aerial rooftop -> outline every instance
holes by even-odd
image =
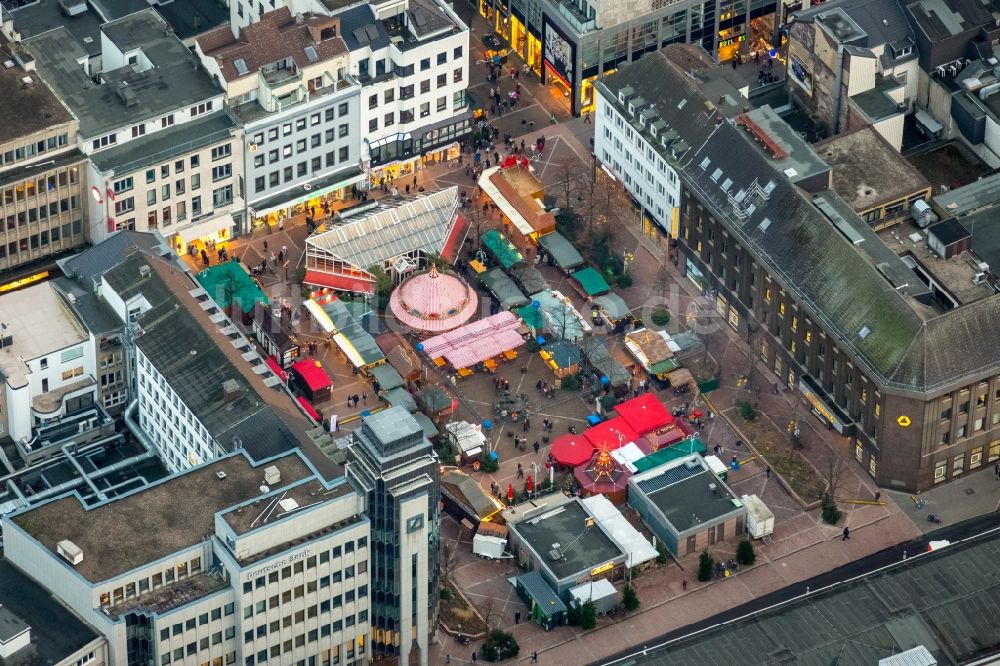
[[[214,514],[261,495],[265,466],[278,466],[283,487],[313,475],[299,454],[293,452],[255,467],[243,453],[237,453],[171,477],[128,496],[86,510],[77,497],[67,496],[29,510],[12,518],[13,522],[54,553],[58,542],[67,538],[83,551],[83,561],[74,567],[86,580],[96,583],[104,581],[198,543],[215,531]],[[218,472],[225,472],[225,479],[218,478]],[[190,500],[179,503],[179,497]]]
[[[30,626],[31,642],[29,646],[13,654],[6,660],[0,659],[5,666],[34,666],[38,664],[58,664],[99,637],[95,630],[81,621],[42,586],[6,560],[0,558],[0,606],[26,625]],[[0,634],[0,639],[8,638]]]
[[[587,525],[591,517],[576,498],[555,508],[517,522],[511,527],[535,552],[539,560],[551,569],[556,578],[561,579],[592,569],[624,555],[620,548],[607,536],[598,524]],[[557,543],[562,556],[560,560],[553,560],[549,555]]]
[[[340,21],[339,17],[308,16],[304,18],[293,16],[287,6],[265,13],[258,21],[244,28],[238,38],[234,37],[228,24],[198,37],[197,44],[206,57],[215,58],[226,81],[233,81],[246,76],[256,75],[261,67],[290,57],[299,70],[336,58],[347,53],[347,46],[339,36]]]
[[[177,109],[181,109],[221,94],[190,52],[177,37],[169,31],[162,18],[151,8],[102,25],[101,33],[123,52],[139,49],[153,66],[144,70],[139,67],[126,66],[101,72],[102,83],[95,83],[77,62],[88,55],[66,28],[57,28],[27,41],[27,47],[35,58],[38,71],[52,87],[62,100],[79,119],[81,136],[86,140],[142,121],[155,119]]]
[[[990,538],[957,545],[909,559],[890,568],[836,586],[821,593],[803,597],[734,622],[727,622],[673,643],[666,649],[635,660],[642,666],[692,664],[703,666],[748,666],[752,664],[836,664],[840,666],[872,666],[883,659],[920,645],[926,646],[940,664],[966,664],[996,653],[1000,643],[996,622],[984,619],[1000,617],[1000,581],[994,576],[968,576],[969,571],[993,571],[1000,556],[1000,538],[994,533]]]
[[[26,139],[35,133],[49,128],[71,123],[73,118],[46,83],[36,73],[26,71],[16,63],[13,67],[0,67],[0,87],[4,92],[0,102],[0,145],[22,138]],[[6,62],[18,59],[34,59],[22,48],[13,50],[11,44],[0,34],[0,62]],[[31,113],[25,113],[24,109],[30,109]]]
[[[313,504],[328,501],[354,493],[354,488],[347,482],[337,484],[328,489],[319,479],[315,477],[293,486],[286,486],[268,496],[262,496],[248,504],[244,504],[225,513],[222,517],[239,536],[277,521],[300,508]]]
[[[739,509],[741,505],[735,495],[726,486],[701,464],[694,470],[690,470],[679,460],[674,465],[660,473],[655,469],[633,482],[661,512],[679,534],[704,523],[708,523]]]
[[[0,300],[0,322],[6,327],[0,333],[4,338],[11,337],[11,343],[0,349],[0,369],[10,387],[19,388],[27,382],[27,362],[84,342],[88,339],[88,334],[66,303],[49,282],[45,282],[7,293]]]
[[[859,214],[869,209],[902,200],[910,201],[915,194],[930,190],[931,184],[906,160],[871,126],[865,126],[854,131],[830,138],[814,145],[820,156],[832,167],[833,190]]]

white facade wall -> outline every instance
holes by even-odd
[[[242,130],[233,128],[205,147],[190,151],[177,146],[160,161],[133,169],[125,166],[103,172],[92,162],[88,163],[88,181],[102,193],[100,202],[95,195],[87,197],[91,237],[96,244],[115,231],[129,229],[139,231],[159,230],[176,251],[178,243],[170,238],[177,233],[186,242],[200,237],[205,234],[191,234],[192,230],[216,219],[225,230],[224,240],[229,238],[231,222],[224,216],[241,211],[243,207],[240,184],[243,171],[242,152]],[[222,109],[221,99],[212,106]]]
[[[675,170],[663,158],[660,146],[651,143],[631,126],[632,118],[626,118],[598,91],[595,119],[595,142],[594,151],[598,161],[620,181],[631,196],[643,206],[644,213],[654,219],[665,232],[669,232],[675,208],[680,204],[680,181]]]

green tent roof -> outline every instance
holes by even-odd
[[[706,448],[699,438],[690,438],[672,446],[661,449],[645,457],[635,461],[633,464],[637,469],[638,472],[644,472],[673,460],[695,454],[705,454]]]
[[[671,358],[656,363],[651,366],[649,370],[652,374],[657,375],[668,373],[680,367],[678,362],[675,359]]]
[[[380,364],[368,370],[369,374],[379,383],[381,390],[388,391],[403,386],[404,382],[399,373],[391,366],[387,364]]]
[[[249,313],[253,312],[255,303],[260,302],[268,304],[269,300],[260,287],[244,269],[240,263],[235,261],[231,261],[210,267],[197,274],[197,280],[211,297],[225,310],[235,301],[243,311]]]
[[[500,302],[503,309],[512,309],[529,303],[528,299],[509,276],[499,268],[494,268],[479,275],[480,280]]]
[[[509,241],[505,235],[495,230],[491,229],[482,235],[482,245],[487,248],[505,269],[523,261],[523,256],[517,248]]]
[[[571,242],[558,232],[553,232],[539,238],[539,244],[550,253],[557,266],[565,270],[569,270],[583,265],[584,259]]]
[[[529,304],[521,307],[516,310],[516,314],[526,325],[535,329],[536,333],[541,331],[544,327],[544,322],[540,308],[536,308]]]
[[[616,294],[609,293],[594,299],[594,303],[604,311],[608,317],[615,321],[623,319],[629,316],[631,312],[622,298]]]
[[[403,407],[412,414],[418,411],[417,405],[412,395],[404,387],[398,387],[388,391],[382,391],[380,396],[391,405]]]
[[[580,285],[588,296],[596,296],[607,293],[611,289],[601,274],[595,268],[587,267],[573,273],[572,276]]]

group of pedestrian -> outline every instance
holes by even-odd
[[[553,430],[554,422],[547,417],[543,419],[543,432],[552,432]]]
[[[349,395],[347,399],[347,406],[350,408],[356,408],[361,401],[365,406],[367,403],[368,394],[365,390],[361,395],[355,394]]]
[[[493,380],[495,387],[496,392],[501,392],[508,393],[510,390],[510,382],[506,379],[499,376],[495,376]]]

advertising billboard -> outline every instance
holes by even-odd
[[[543,58],[553,72],[571,87],[575,84],[575,74],[574,70],[575,56],[575,46],[551,23],[546,18],[543,25],[544,29],[543,42]]]

